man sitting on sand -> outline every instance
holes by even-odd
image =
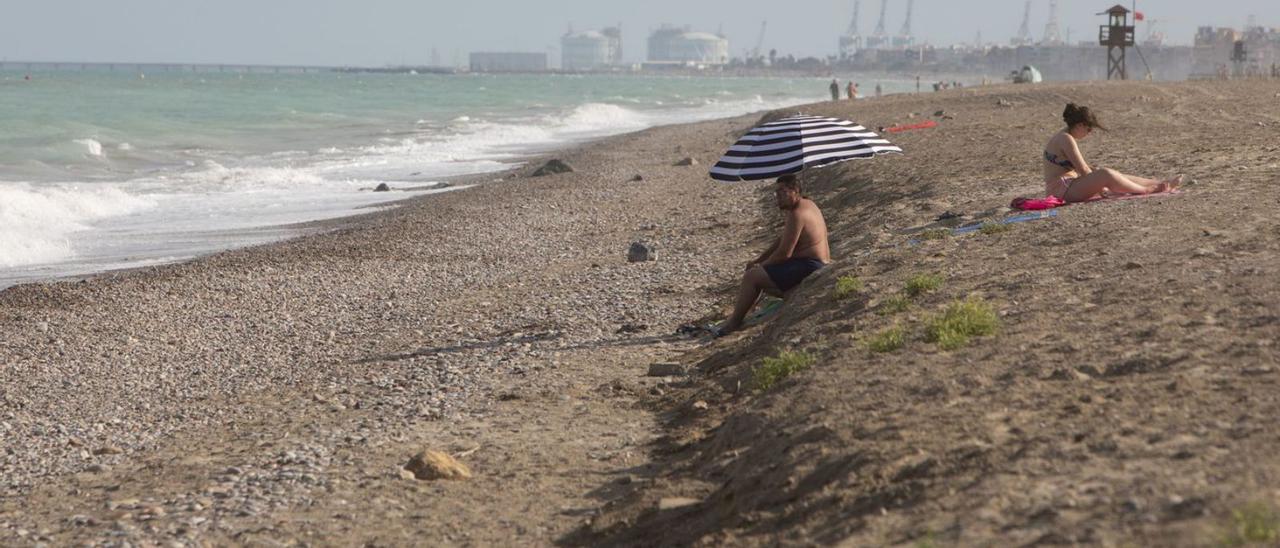
[[[781,236],[758,257],[747,265],[740,287],[732,316],[715,330],[719,336],[740,329],[744,319],[762,292],[779,297],[796,286],[804,279],[830,262],[830,254],[824,217],[814,202],[803,196],[800,183],[794,175],[784,175],[777,179],[775,196],[778,207],[785,214],[785,223]]]

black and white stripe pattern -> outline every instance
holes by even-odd
[[[901,149],[854,122],[839,119],[813,116],[796,116],[757,126],[736,142],[710,170],[711,178],[724,181],[761,180],[798,172],[806,168],[859,158],[869,158],[882,153],[902,153]]]

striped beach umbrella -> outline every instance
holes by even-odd
[[[804,169],[859,158],[870,158],[883,153],[902,153],[901,149],[873,132],[851,121],[817,116],[795,116],[757,126],[739,139],[710,170],[711,178],[722,181],[762,180],[799,172]]]

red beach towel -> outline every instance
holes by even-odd
[[[1010,208],[1021,210],[1041,210],[1050,209],[1067,205],[1062,199],[1052,196],[1037,199],[1022,197],[1015,198],[1010,204]],[[1087,203],[1100,201],[1123,200],[1142,199],[1154,197],[1181,194],[1181,190],[1175,190],[1168,192],[1145,194],[1102,196],[1096,196],[1081,203]]]
[[[932,120],[910,125],[901,125],[884,128],[884,132],[894,133],[911,130],[920,129],[927,129],[937,127],[938,123]]]
[[[1066,205],[1065,201],[1054,196],[1049,196],[1040,199],[1036,199],[1021,197],[1015,198],[1010,205],[1011,208],[1025,211],[1034,210],[1046,210]]]

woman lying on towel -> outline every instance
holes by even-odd
[[[1066,106],[1062,117],[1068,126],[1053,136],[1044,149],[1044,175],[1047,195],[1059,198],[1066,202],[1079,202],[1088,200],[1105,193],[1116,194],[1148,194],[1175,190],[1182,182],[1182,176],[1160,181],[1124,174],[1110,168],[1092,169],[1084,159],[1078,146],[1078,141],[1088,136],[1095,128],[1104,129],[1089,108],[1071,103]]]

